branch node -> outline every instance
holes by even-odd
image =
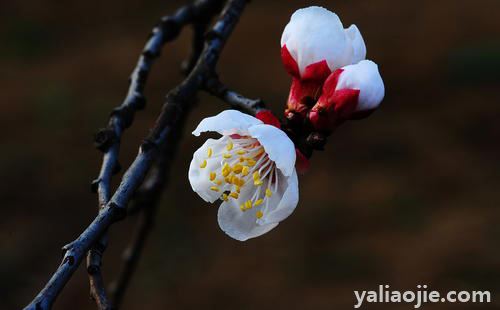
[[[120,119],[123,123],[124,128],[128,128],[132,124],[134,117],[133,109],[128,105],[123,106],[123,105],[113,109],[113,110],[110,117],[116,117]]]
[[[96,148],[102,152],[106,152],[113,144],[116,140],[116,135],[113,129],[109,128],[102,128],[98,130],[98,132],[94,134],[94,144]]]

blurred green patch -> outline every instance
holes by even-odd
[[[15,60],[20,60],[24,61],[31,60],[35,60],[50,53],[55,44],[55,38],[53,34],[46,25],[32,20],[20,19],[17,17],[4,20],[5,26],[4,31],[0,32],[0,40],[2,43],[0,46],[0,57]]]
[[[495,42],[491,43],[479,43],[473,46],[469,46],[453,50],[451,50],[448,60],[448,78],[451,83],[458,86],[468,84],[466,85],[473,84],[477,85],[499,83],[500,81],[500,76],[498,73],[500,70],[500,42]]]
[[[70,126],[72,112],[75,106],[75,97],[68,86],[61,82],[50,82],[50,83],[39,86],[33,95],[33,102],[34,115],[37,125],[45,129],[54,130],[59,130],[66,129]]]

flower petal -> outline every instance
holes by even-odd
[[[357,89],[360,91],[358,100],[357,111],[369,110],[374,109],[379,105],[383,98],[385,93],[384,84],[379,72],[377,64],[369,60],[364,60],[356,64],[343,67],[343,71],[340,75],[336,86],[336,90],[345,89]]]
[[[279,222],[289,216],[295,208],[298,202],[298,182],[295,170],[290,178],[285,178],[282,174],[278,190],[274,192],[269,203],[267,209],[263,209],[264,216],[260,219],[257,219],[257,212],[262,209],[255,207],[244,212],[240,210],[239,205],[253,195],[253,191],[241,192],[239,200],[230,200],[221,204],[218,211],[218,222],[221,229],[232,238],[240,241],[244,241],[264,234],[277,226]]]
[[[282,171],[285,176],[289,176],[293,173],[296,159],[295,147],[294,144],[286,134],[285,132],[271,125],[262,124],[249,127],[248,130],[250,136],[258,140],[259,142],[264,148],[270,159],[275,162],[276,166]]]
[[[210,180],[210,172],[219,170],[222,164],[220,160],[212,159],[213,160],[207,159],[208,148],[212,148],[212,152],[217,153],[221,152],[225,148],[227,141],[227,137],[222,137],[219,139],[209,139],[194,153],[193,158],[190,164],[188,175],[189,181],[193,190],[203,199],[208,202],[212,203],[217,200],[225,189],[221,187],[219,191],[214,191],[210,189],[214,185]],[[199,167],[206,161],[206,165],[203,169]]]
[[[299,198],[298,181],[297,173],[294,168],[292,175],[286,179],[286,184],[280,184],[280,188],[278,191],[278,195],[274,195],[276,196],[281,195],[281,199],[275,204],[272,204],[270,208],[264,213],[264,217],[258,220],[258,224],[265,225],[280,222],[290,216],[295,209],[298,203]],[[273,202],[271,200],[270,204]]]
[[[263,122],[254,117],[236,110],[225,110],[217,115],[203,119],[192,133],[193,135],[198,136],[203,132],[212,131],[217,132],[223,135],[229,135],[238,133],[241,134],[247,134],[248,127],[255,125],[261,124]]]
[[[354,48],[358,57],[362,55],[360,43],[356,36],[356,47],[353,46],[353,42],[348,34],[352,34],[356,35],[355,29],[345,31],[338,16],[334,13],[324,8],[315,6],[309,7],[297,10],[292,16],[289,22],[284,29],[281,40],[281,47],[286,46],[290,54],[297,63],[299,68],[300,74],[303,75],[307,66],[321,61],[326,60],[331,71],[353,63]]]
[[[356,25],[352,24],[349,28],[345,29],[345,31],[352,44],[353,52],[351,62],[353,64],[355,64],[366,58],[366,46],[362,36],[359,30]]]

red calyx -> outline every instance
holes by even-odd
[[[290,75],[292,75],[292,83],[287,104],[285,111],[285,117],[292,122],[300,122],[306,117],[307,113],[312,107],[320,96],[322,85],[331,72],[326,61],[324,60],[310,65],[306,67],[303,74],[301,74],[297,63],[290,53],[285,44],[281,50],[281,55],[284,66]]]
[[[281,124],[278,118],[269,110],[263,110],[256,113],[256,118],[262,121],[263,123],[274,126],[281,129]]]
[[[338,69],[327,78],[323,87],[322,95],[309,114],[309,119],[315,128],[316,130],[327,131],[332,131],[344,121],[352,118],[357,114],[356,110],[360,91],[356,89],[336,89],[339,78],[343,71],[342,69]]]
[[[304,174],[308,171],[310,167],[310,163],[308,159],[300,150],[296,148],[296,161],[295,165],[296,169],[299,174]]]

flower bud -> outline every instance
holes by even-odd
[[[376,64],[369,60],[364,60],[354,65],[349,65],[337,70],[328,77],[323,86],[322,94],[318,101],[309,113],[309,119],[316,130],[327,131],[333,130],[345,120],[365,118],[378,107],[384,96],[384,85]]]
[[[324,8],[314,6],[295,11],[285,28],[281,40],[281,55],[283,63],[286,69],[293,78],[287,105],[285,112],[285,116],[288,120],[299,121],[303,119],[320,96],[323,82],[333,71],[344,66],[356,63],[365,58],[366,48],[362,37],[357,27],[353,24],[345,30],[337,15]]]

